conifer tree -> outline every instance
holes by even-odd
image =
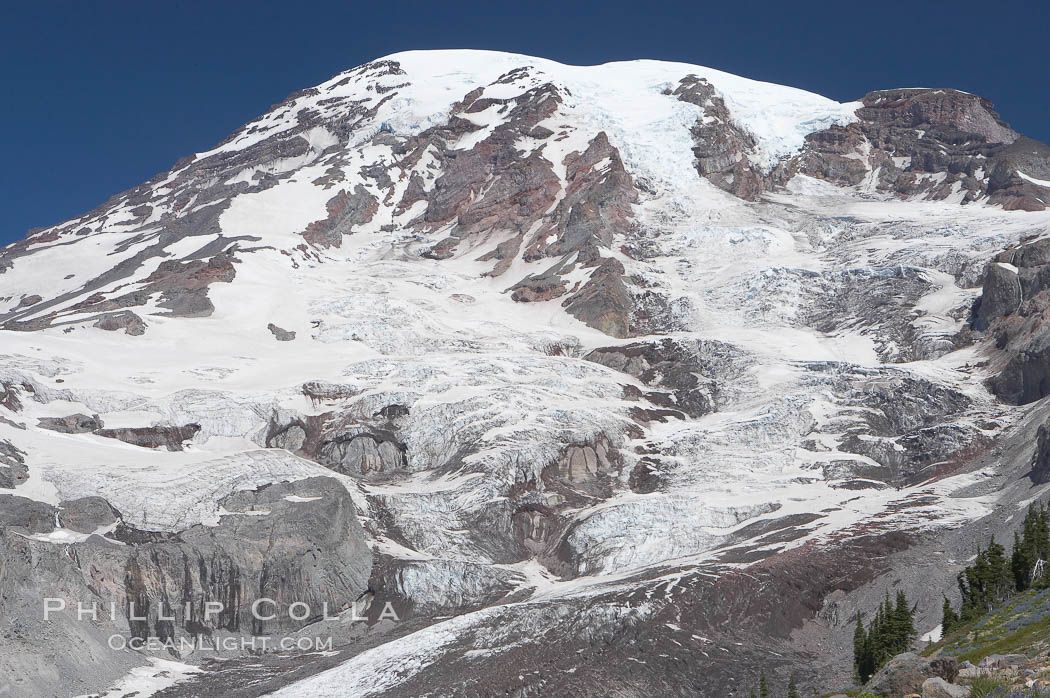
[[[863,683],[863,678],[867,667],[865,663],[868,651],[867,642],[867,635],[864,628],[859,610],[856,617],[856,626],[854,634],[853,646],[854,656],[854,670],[855,676],[858,682]]]
[[[888,589],[885,597],[876,610],[874,617],[865,630],[859,612],[854,635],[854,668],[859,682],[864,683],[880,668],[894,656],[908,650],[915,636],[914,621],[914,609],[909,603],[903,591],[897,592],[895,601],[891,599]]]
[[[764,669],[763,670],[760,677],[759,694],[759,698],[770,698],[769,688],[767,680]]]
[[[794,675],[792,674],[789,679],[788,688],[787,698],[800,698],[797,686]]]
[[[1012,571],[1004,547],[996,542],[993,537],[986,551],[986,559],[988,566],[988,577],[986,583],[988,594],[987,600],[990,606],[995,606],[1008,598],[1014,592],[1015,584]]]
[[[1016,592],[1024,591],[1031,585],[1031,572],[1035,564],[1032,544],[1028,540],[1023,541],[1015,531],[1011,562],[1011,568],[1014,578]],[[1026,539],[1027,539],[1028,520],[1031,516],[1031,509],[1025,523]]]
[[[956,576],[962,602],[957,614],[946,599],[943,609],[942,631],[946,633],[960,624],[978,619],[1015,594],[1031,588],[1050,588],[1050,525],[1050,511],[1045,506],[1032,504],[1027,511],[1020,534],[1015,533],[1011,552],[1008,558],[1004,547],[992,539],[987,549],[978,549],[973,563]]]
[[[972,569],[972,573],[967,576],[970,583],[974,612],[984,615],[990,608],[988,584],[990,577],[990,569],[986,552],[979,549]]]
[[[1046,560],[1050,560],[1050,512],[1045,506],[1041,506],[1033,515],[1034,520],[1033,525],[1035,536],[1033,543],[1033,548],[1038,559]]]
[[[892,644],[891,648],[894,655],[907,651],[916,635],[913,618],[913,610],[909,605],[904,590],[898,590],[894,607],[892,613],[892,617],[890,633]]]
[[[946,636],[959,624],[959,618],[953,609],[950,600],[945,596],[942,611],[942,637]]]

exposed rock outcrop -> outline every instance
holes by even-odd
[[[138,315],[131,311],[121,311],[101,315],[92,326],[107,331],[111,331],[124,330],[124,333],[131,336],[140,336],[145,333],[148,326]]]
[[[98,429],[93,432],[99,436],[117,439],[121,441],[146,448],[158,448],[163,446],[169,451],[182,451],[184,442],[193,438],[200,430],[200,426],[195,423],[181,426],[169,426],[133,427]]]
[[[364,477],[375,474],[387,474],[404,469],[406,463],[405,446],[394,439],[390,434],[360,433],[355,435],[328,441],[321,445],[318,456],[320,460],[342,473]]]
[[[703,109],[703,115],[692,128],[691,132],[695,145],[693,149],[698,173],[720,188],[747,200],[753,200],[772,184],[771,178],[764,175],[752,163],[749,156],[753,154],[756,144],[753,137],[733,122],[732,117],[723,99],[708,80],[691,75],[682,79],[672,94],[680,100],[694,104]]]
[[[1018,268],[1005,262],[994,262],[987,270],[981,296],[979,300],[972,325],[975,330],[985,331],[996,321],[1017,311],[1023,299]]]
[[[28,477],[28,468],[25,462],[25,452],[21,450],[6,440],[0,440],[0,488],[7,489],[12,489],[25,482]]]
[[[46,417],[38,419],[38,427],[67,434],[88,433],[101,429],[104,425],[98,415],[73,414],[65,417]]]
[[[990,389],[1003,400],[1016,404],[1027,404],[1050,394],[1050,328],[1045,319],[1050,307],[1050,240],[1037,236],[1000,253],[988,266],[982,291],[972,319],[972,327],[994,337],[996,348],[1001,351],[996,361],[1003,366],[988,382]]]
[[[670,339],[616,346],[595,349],[584,358],[630,375],[655,390],[639,395],[653,404],[695,418],[717,410],[731,395],[733,391],[726,391],[727,384],[741,378],[750,361],[744,353],[731,345],[720,342],[703,340],[688,343]]]
[[[928,660],[913,653],[905,653],[896,656],[874,675],[864,687],[864,691],[889,698],[905,698],[910,695],[918,693],[923,690],[923,686],[927,679],[934,677],[934,670]]]
[[[1034,485],[1041,485],[1050,482],[1050,426],[1044,424],[1039,427],[1036,440],[1036,449],[1032,457],[1031,470],[1029,475]]]
[[[941,200],[957,194],[965,202],[983,199],[1008,209],[1041,210],[1046,207],[1048,189],[1032,183],[1031,178],[1044,178],[1050,171],[1050,150],[1043,144],[1025,139],[1004,124],[989,102],[977,96],[949,89],[915,89],[881,90],[865,95],[857,112],[858,122],[845,126],[836,126],[807,135],[805,150],[781,169],[781,177],[797,172],[852,187],[867,182],[876,189],[902,196]]]
[[[286,330],[270,322],[267,327],[269,331],[273,334],[276,340],[284,342],[294,340],[296,336],[296,332]]]
[[[367,223],[374,217],[378,210],[378,199],[359,184],[353,192],[342,191],[327,202],[327,218],[311,223],[302,234],[304,239],[314,245],[321,247],[341,247],[342,237],[353,233],[355,228]]]
[[[437,259],[448,258],[465,241],[469,243],[490,232],[510,233],[512,237],[524,234],[556,201],[559,183],[549,161],[542,156],[542,146],[525,157],[520,157],[515,145],[522,137],[530,137],[538,123],[553,115],[563,100],[558,88],[551,84],[541,84],[524,90],[519,96],[507,99],[485,97],[483,87],[473,90],[454,106],[447,124],[435,127],[410,140],[398,149],[406,155],[402,166],[413,164],[429,152],[439,159],[440,173],[424,192],[422,180],[417,178],[398,206],[405,209],[424,196],[428,202],[420,224],[431,229],[453,222],[449,236],[425,252],[426,256]],[[485,130],[474,121],[475,116],[493,112],[505,115],[493,129]],[[468,149],[451,150],[452,144],[475,131],[484,136]]]
[[[17,386],[14,382],[0,381],[0,405],[6,408],[12,412],[19,412],[22,408],[22,404],[18,394],[27,388],[25,385]]]
[[[966,698],[971,695],[971,689],[967,686],[963,686],[951,683],[940,677],[933,677],[924,681],[921,687],[921,694],[922,698]]]
[[[120,651],[49,659],[42,649],[50,644],[76,642],[105,647],[105,635],[166,640],[214,638],[229,636],[289,634],[327,614],[332,616],[349,607],[367,589],[372,560],[352,502],[343,485],[329,478],[315,478],[233,493],[221,501],[226,514],[216,526],[195,526],[175,534],[146,534],[120,523],[111,538],[93,535],[63,547],[31,537],[52,535],[58,522],[74,531],[90,533],[118,522],[119,516],[104,500],[93,498],[64,502],[57,508],[11,495],[0,495],[0,560],[3,564],[5,593],[0,600],[0,610],[14,628],[28,622],[37,629],[15,646],[7,642],[0,664],[8,677],[35,677],[26,695],[36,695],[48,680],[65,687],[107,680],[104,671],[110,671],[109,682],[123,673]],[[67,609],[52,614],[49,624],[39,624],[43,596],[64,600]],[[77,603],[89,604],[97,603],[97,617],[77,618]],[[61,673],[50,679],[45,668],[58,661]],[[262,613],[252,613],[252,603],[263,598]],[[115,619],[110,619],[110,603],[114,603]]]
[[[41,296],[37,294],[34,294],[23,297],[15,308],[16,310],[30,307],[39,303],[43,300]]]
[[[121,514],[110,505],[105,499],[95,496],[63,501],[57,508],[57,520],[62,527],[83,534],[95,533],[116,523],[121,518]]]

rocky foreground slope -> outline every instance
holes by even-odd
[[[796,670],[804,688],[849,681],[852,619],[897,584],[919,600],[927,632],[976,540],[1001,529],[1050,483],[1049,391],[1050,149],[1011,130],[982,98],[949,89],[880,90],[848,104],[691,65],[641,61],[582,68],[511,54],[453,51],[400,53],[350,70],[289,98],[221,143],[74,220],[32,233],[0,251],[0,671],[16,695],[45,696],[144,686],[168,696],[733,695],[764,671],[781,679]],[[127,639],[333,638],[333,648],[318,652],[112,650],[112,635]],[[45,597],[107,608],[94,619],[59,611],[40,623]],[[277,617],[260,621],[251,609],[262,598],[273,602]]]

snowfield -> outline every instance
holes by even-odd
[[[413,51],[385,57],[401,70],[359,67],[299,94],[137,193],[48,232],[0,272],[0,315],[13,314],[30,295],[44,298],[17,319],[54,324],[1,334],[0,381],[18,396],[18,409],[0,399],[0,438],[26,454],[27,477],[12,493],[50,505],[90,496],[103,497],[138,531],[171,532],[221,524],[224,497],[270,484],[332,476],[350,492],[370,548],[399,565],[398,589],[411,603],[453,616],[361,652],[338,666],[280,689],[273,696],[382,695],[463,649],[494,657],[518,647],[522,628],[551,629],[564,620],[550,610],[566,600],[664,587],[672,601],[679,592],[665,576],[744,568],[756,559],[840,539],[889,516],[901,530],[949,529],[983,516],[997,506],[971,471],[936,472],[973,443],[1014,429],[1029,412],[1001,403],[985,388],[982,344],[958,345],[986,260],[1027,235],[1050,233],[1050,212],[1007,211],[985,204],[897,199],[868,181],[846,188],[803,174],[749,202],[697,175],[693,130],[706,108],[668,96],[688,74],[709,80],[740,130],[752,138],[751,164],[766,175],[805,148],[807,134],[857,122],[858,103],[840,104],[814,94],[685,64],[640,60],[581,68],[518,55],[476,51]],[[663,330],[617,338],[567,312],[561,298],[519,303],[513,282],[542,274],[558,260],[514,250],[499,275],[486,254],[516,235],[536,235],[575,185],[566,157],[583,151],[603,131],[635,185],[629,233],[600,248],[598,259],[621,263],[633,293],[659,297]],[[469,216],[433,223],[426,217],[444,192],[439,174],[498,132],[523,93],[555,84],[562,102],[537,125],[555,136],[523,136],[513,144],[520,160],[538,152],[559,190],[528,230],[494,228],[466,237],[447,259],[428,254]],[[226,252],[234,258],[232,279],[204,284],[213,310],[179,317],[156,284],[169,262],[202,262]],[[79,413],[119,429],[196,425],[179,448],[148,447],[95,432],[60,433],[45,422]],[[682,346],[696,363],[684,379],[667,365],[599,363],[591,352],[667,340]],[[304,232],[330,217],[338,191],[375,202],[373,215],[338,234],[338,246],[310,243]],[[93,295],[112,300],[137,291],[149,297],[140,305],[125,305],[148,325],[140,336],[100,329]],[[463,116],[474,125],[445,148],[425,142],[414,160],[406,143],[444,125],[473,89],[493,103]],[[149,695],[195,669],[152,657],[115,689]],[[576,625],[647,616],[650,608],[594,605]],[[938,450],[917,474],[908,470],[912,437],[937,431]],[[565,257],[567,289],[578,289],[597,276],[578,251]],[[767,523],[806,516],[792,538],[764,539]],[[366,462],[382,475],[349,461],[372,446],[347,445],[362,435],[386,443]],[[59,547],[86,539],[60,528],[34,542]],[[703,414],[683,414],[686,392],[711,403]],[[465,199],[482,203],[495,185],[488,180]],[[607,157],[592,168],[600,179],[616,168]],[[288,495],[283,500],[305,506],[320,497]],[[724,552],[749,542],[748,556]],[[192,215],[209,221],[184,232]],[[296,336],[282,342],[269,324]],[[421,198],[402,206],[418,183]]]

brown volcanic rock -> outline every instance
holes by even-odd
[[[18,385],[14,383],[4,381],[0,383],[0,405],[6,408],[12,412],[19,412],[22,408],[22,404],[18,394],[22,391],[33,392],[31,386],[27,384]]]
[[[1050,190],[1023,179],[1017,171],[1040,180],[1050,175],[1050,147],[1020,136],[1001,120],[988,101],[977,96],[950,89],[917,89],[882,90],[866,94],[857,113],[859,121],[844,127],[838,126],[808,134],[803,152],[778,167],[778,181],[785,181],[798,172],[846,186],[855,186],[872,177],[876,189],[907,197],[918,196],[934,200],[944,199],[956,192],[963,192],[963,202],[986,198],[990,204],[1002,205],[1004,209],[1042,210],[1050,199]]]
[[[633,229],[631,204],[637,201],[637,193],[617,151],[609,142],[606,133],[600,132],[591,140],[583,153],[570,153],[565,159],[568,183],[564,197],[554,212],[551,226],[538,232],[528,243],[523,257],[527,260],[560,255],[569,265],[544,273],[546,278],[570,273],[576,265],[595,268],[587,282],[562,302],[566,311],[586,324],[615,337],[626,337],[631,335],[634,300],[626,285],[624,266],[619,260],[601,256],[601,250],[611,247],[615,239],[624,239]],[[547,288],[555,288],[549,281]],[[567,256],[576,252],[574,259]]]
[[[462,246],[476,247],[492,237],[511,233],[478,259],[497,262],[489,275],[502,275],[520,253],[527,262],[549,257],[562,257],[562,261],[538,275],[530,275],[511,286],[512,297],[519,302],[542,302],[573,292],[564,304],[568,311],[585,323],[619,337],[629,335],[634,303],[623,279],[625,270],[619,261],[601,258],[601,250],[632,230],[631,204],[637,202],[637,194],[620,156],[603,131],[591,139],[585,151],[571,153],[564,158],[566,187],[559,203],[560,180],[546,156],[542,143],[523,156],[518,147],[521,139],[545,140],[554,133],[537,125],[555,114],[563,100],[558,88],[548,82],[530,88],[512,99],[485,98],[483,88],[474,89],[452,108],[449,123],[429,129],[398,146],[402,169],[415,165],[427,151],[438,158],[439,171],[428,192],[424,178],[414,170],[397,210],[403,210],[424,199],[428,207],[415,223],[421,233],[450,225],[448,236],[423,251],[423,256],[437,261],[453,257]],[[453,150],[454,143],[483,129],[471,117],[494,109],[503,116],[485,137],[467,149]],[[596,268],[588,282],[571,290],[561,277],[579,265]],[[511,72],[496,81],[506,83],[528,78],[529,70]],[[538,228],[527,240],[526,232]]]
[[[1000,119],[991,102],[974,95],[951,89],[906,88],[871,92],[862,99],[863,105],[856,113],[862,121],[881,126],[891,126],[905,128],[929,128],[944,127],[959,132],[981,136],[987,143],[1012,143],[1019,135]]]
[[[234,258],[231,254],[223,253],[206,260],[173,261],[163,262],[154,273],[147,277],[144,292],[147,296],[157,292],[161,294],[159,306],[169,309],[168,315],[179,317],[204,317],[212,314],[214,307],[207,295],[207,288],[212,283],[219,282],[228,283],[233,281],[236,272],[233,264]],[[139,298],[138,293],[131,298]],[[118,304],[123,299],[117,299]]]
[[[207,287],[212,281],[231,282],[235,271],[227,259],[215,257],[204,266],[176,270],[174,274],[154,280],[148,290],[160,290],[161,298],[157,305],[170,311],[164,314],[176,317],[206,317],[211,315],[215,308],[207,294]],[[196,266],[193,261],[186,266]]]
[[[1017,170],[1040,180],[1050,176],[1050,148],[1020,136],[1002,121],[988,100],[952,89],[906,89],[875,91],[865,96],[857,113],[860,122],[846,126],[835,126],[808,134],[804,150],[766,175],[752,165],[749,158],[757,145],[751,135],[732,122],[732,115],[709,81],[692,75],[682,79],[671,95],[702,108],[705,116],[692,127],[697,172],[715,185],[746,200],[755,200],[761,193],[799,173],[854,187],[876,173],[875,185],[879,190],[937,200],[962,190],[966,201],[987,197],[990,203],[1001,205],[1006,209],[1042,210],[1050,199],[1050,191],[1018,176]]]
[[[11,489],[25,482],[28,477],[28,468],[25,462],[25,452],[21,450],[6,440],[0,440],[0,488]]]
[[[565,159],[567,185],[564,198],[554,213],[557,226],[554,242],[546,243],[549,234],[538,238],[529,245],[530,250],[536,251],[536,246],[542,243],[544,256],[559,256],[575,251],[590,251],[597,247],[610,247],[615,239],[627,235],[633,229],[631,205],[639,200],[631,178],[624,167],[620,154],[611,144],[603,130],[592,139],[583,153],[570,153]]]
[[[1018,210],[1035,211],[1044,210],[1050,200],[1050,188],[1035,184],[1021,177],[1019,172],[1042,181],[1050,181],[1050,147],[1042,143],[1021,136],[1012,143],[998,155],[996,165],[991,171],[988,185],[989,203],[1002,205],[1005,210]]]
[[[623,280],[624,270],[622,263],[615,259],[608,258],[601,261],[587,282],[581,289],[562,303],[567,312],[585,324],[616,338],[623,338],[631,336],[631,312],[633,308],[632,298]]]
[[[22,298],[16,308],[17,309],[27,308],[41,302],[43,300],[41,296],[35,294]]]
[[[146,325],[139,316],[123,309],[146,304],[153,295],[160,294],[158,306],[169,310],[165,315],[176,317],[205,317],[212,314],[214,307],[207,295],[209,285],[216,282],[227,283],[232,282],[236,274],[234,263],[236,259],[231,252],[223,252],[206,259],[168,260],[161,263],[156,270],[143,280],[140,289],[112,298],[98,291],[70,307],[68,311],[54,312],[32,321],[9,320],[3,324],[4,329],[23,330],[41,329],[68,315],[91,312],[103,314],[89,319],[97,320],[93,326],[110,331],[124,329],[126,334],[136,336],[144,333]]]
[[[564,295],[567,291],[565,281],[553,274],[546,274],[538,277],[527,277],[512,287],[512,300],[519,302],[541,302],[550,300]]]
[[[215,256],[206,261],[201,260],[179,261],[174,260],[162,262],[155,271],[144,281],[159,290],[170,290],[174,289],[193,290],[204,288],[215,282],[231,282],[235,275],[232,255],[224,254]]]
[[[770,187],[770,181],[751,165],[748,155],[754,151],[756,145],[753,137],[731,121],[731,114],[712,84],[705,79],[690,75],[681,80],[678,87],[671,93],[680,100],[697,105],[704,110],[703,117],[697,121],[691,130],[695,145],[693,149],[698,173],[720,188],[747,200],[754,200],[764,190]]]
[[[93,432],[97,435],[108,438],[114,438],[135,445],[147,448],[158,448],[163,446],[169,451],[183,451],[183,442],[193,438],[200,430],[200,425],[194,424],[181,426],[164,426],[98,429]]]
[[[556,87],[549,83],[529,89],[513,99],[482,98],[483,88],[473,90],[454,106],[448,124],[427,130],[398,149],[406,154],[401,167],[413,166],[428,149],[438,157],[442,170],[427,193],[422,178],[414,174],[398,208],[403,211],[417,201],[425,199],[428,205],[420,223],[424,228],[435,228],[454,222],[449,238],[427,255],[439,259],[447,258],[462,240],[490,232],[526,230],[554,204],[561,185],[549,162],[543,156],[541,147],[522,158],[515,144],[523,137],[529,137],[538,123],[554,114],[562,100]],[[487,136],[467,150],[453,150],[452,146],[463,136],[483,129],[467,116],[494,108],[505,116]]]
[[[357,185],[352,194],[343,190],[327,202],[328,216],[324,219],[311,223],[302,234],[305,239],[312,244],[321,247],[341,247],[342,236],[353,234],[354,228],[371,221],[379,209],[379,200],[361,185]]]
[[[806,136],[806,147],[791,165],[795,171],[812,176],[816,176],[844,186],[855,186],[863,182],[868,173],[868,164],[856,156],[866,142],[860,128],[833,126],[826,130],[814,132]]]

